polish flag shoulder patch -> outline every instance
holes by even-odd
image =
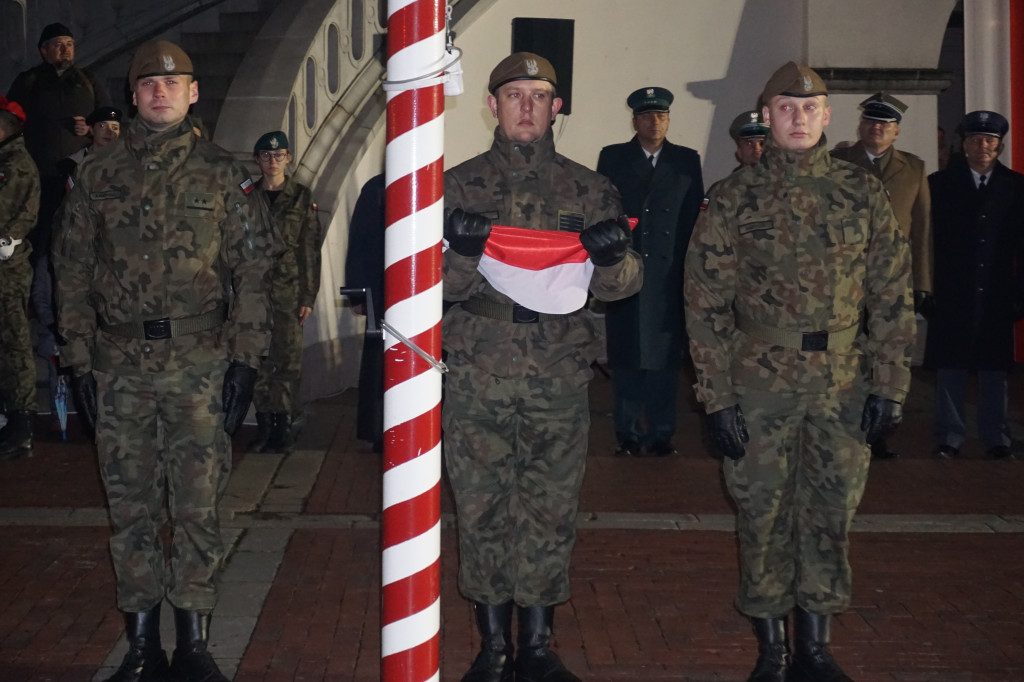
[[[240,187],[246,195],[250,194],[255,188],[254,183],[251,178],[247,178],[244,182],[240,183]]]
[[[66,180],[66,191],[69,192],[74,188],[75,184],[72,177],[68,176]]]
[[[706,196],[705,196],[701,203],[700,208],[699,210],[703,211],[706,210],[710,202],[710,198]]]

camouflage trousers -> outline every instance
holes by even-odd
[[[828,614],[842,612],[850,603],[852,574],[848,560],[849,528],[866,483],[870,454],[859,425],[867,393],[856,388],[827,394],[783,394],[738,387],[739,401],[750,437],[744,457],[738,461],[724,460],[726,486],[737,506],[741,583],[736,605],[741,612],[751,617],[778,617],[786,614],[797,605],[816,613]]]
[[[180,372],[131,376],[96,372],[98,409],[96,440],[100,471],[107,495],[112,532],[110,547],[115,572],[118,608],[129,613],[152,608],[165,597],[176,607],[198,611],[211,611],[216,603],[216,576],[225,554],[216,506],[228,481],[231,463],[230,441],[223,429],[222,389],[226,363],[213,366],[193,367]],[[171,536],[170,560],[167,564],[161,530],[169,520]]]
[[[546,606],[566,601],[570,595],[568,569],[575,538],[575,521],[580,487],[583,479],[590,421],[587,385],[591,375],[552,378],[502,379],[449,357],[450,374],[446,377],[443,416],[445,461],[456,501],[460,552],[459,588],[465,598],[496,605],[511,600],[522,606]]]
[[[273,325],[268,355],[261,364],[254,392],[254,404],[258,412],[293,414],[295,405],[295,397],[298,391],[301,375],[302,343],[302,326],[298,325],[297,315],[298,307],[297,303],[293,307],[275,306],[272,318]]]
[[[32,273],[29,263],[26,259],[0,262],[0,394],[8,411],[36,411],[36,367],[33,355],[30,323],[28,315],[28,304]]]

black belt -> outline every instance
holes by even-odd
[[[566,314],[550,314],[538,312],[515,303],[511,304],[497,302],[479,297],[475,297],[461,302],[461,307],[468,312],[493,319],[516,323],[536,323],[566,317]]]
[[[100,328],[103,332],[113,335],[129,338],[151,340],[157,340],[188,335],[216,328],[223,324],[227,318],[227,304],[220,304],[217,308],[199,315],[171,319],[166,317],[153,320],[136,321],[111,325],[104,323],[100,323]]]

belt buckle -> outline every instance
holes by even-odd
[[[823,351],[828,349],[828,337],[829,335],[827,331],[817,331],[819,332],[805,333],[802,336],[801,351]]]
[[[158,340],[171,338],[170,318],[160,318],[162,319],[143,321],[144,336],[146,340]]]
[[[535,323],[539,321],[539,313],[535,311],[518,304],[513,304],[512,321],[515,323]]]

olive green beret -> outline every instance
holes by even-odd
[[[526,52],[518,52],[510,55],[501,61],[491,72],[488,85],[488,89],[493,96],[502,85],[515,80],[537,80],[546,81],[557,87],[557,81],[554,68],[548,60],[534,53]]]
[[[794,62],[790,61],[778,69],[767,82],[761,95],[761,101],[764,105],[768,105],[774,96],[783,95],[794,97],[810,97],[829,94],[826,84],[814,70],[805,65],[799,65]]]
[[[289,145],[287,135],[282,131],[274,131],[266,133],[259,138],[254,146],[254,154],[264,151],[289,150]]]
[[[187,54],[178,46],[168,41],[158,40],[142,44],[136,51],[133,57],[129,71],[128,77],[130,85],[134,90],[135,82],[140,78],[155,76],[180,75],[193,75],[193,64]]]

